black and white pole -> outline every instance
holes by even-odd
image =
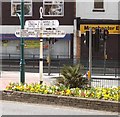
[[[40,27],[40,53],[39,60],[40,58],[39,63],[39,68],[40,80],[40,84],[44,83],[43,82],[43,41],[42,36],[43,30],[41,26]],[[43,9],[44,8],[40,7],[40,19],[43,19],[42,14],[43,16]]]

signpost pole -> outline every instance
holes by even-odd
[[[44,83],[43,82],[43,40],[44,39],[40,38],[40,56],[39,67],[40,79],[40,84]]]
[[[24,83],[25,81],[25,75],[24,66],[25,62],[24,57],[24,38],[29,37],[40,37],[40,47],[39,64],[39,68],[40,80],[40,84],[42,84],[43,80],[43,38],[48,38],[48,34],[50,35],[49,37],[54,38],[59,37],[63,38],[65,36],[65,32],[63,31],[55,30],[54,32],[50,30],[46,30],[46,28],[57,28],[59,25],[59,21],[57,20],[43,20],[43,9],[44,8],[40,7],[40,20],[29,20],[25,22],[25,30],[24,27],[24,0],[21,0],[21,20],[20,18],[21,24],[21,28],[20,32],[19,30],[15,32],[15,34],[17,37],[21,37],[21,50],[20,65],[21,83]],[[49,58],[50,56],[50,47],[49,49]],[[50,69],[50,62],[49,64],[49,69]],[[49,74],[50,74],[50,70],[49,70]],[[35,29],[37,30],[32,30]],[[50,43],[49,44],[50,46]]]
[[[39,64],[39,68],[40,80],[40,84],[44,83],[43,82],[43,41],[42,36],[43,38],[42,32],[43,34],[43,30],[44,29],[40,28],[40,55],[39,59],[40,57]],[[40,19],[42,19],[43,8],[41,6],[40,9]],[[39,27],[40,27],[40,26],[39,25]]]
[[[20,62],[20,82],[24,84],[25,82],[25,72],[24,67],[25,63],[24,56],[24,39],[25,38],[21,37],[20,44],[21,49],[20,50],[21,55]],[[21,0],[21,18],[20,22],[21,26],[21,29],[24,29],[24,0]]]

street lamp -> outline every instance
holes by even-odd
[[[25,66],[24,53],[24,39],[22,36],[20,39],[20,81],[23,85],[25,82],[25,71],[24,64]],[[21,30],[24,29],[24,0],[21,0],[21,9],[20,14],[18,13],[15,14],[19,17],[20,20]]]

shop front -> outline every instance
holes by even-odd
[[[71,55],[71,48],[72,34],[65,34],[67,35],[63,38],[51,38],[50,45],[51,56],[54,58],[59,57],[57,56],[62,57],[70,57]],[[15,56],[18,55],[19,57],[20,51],[20,38],[18,38],[13,34],[1,34],[0,37],[0,41],[2,41],[2,53],[3,55],[7,55],[12,54],[10,55]],[[40,47],[39,38],[25,38],[24,43],[25,57],[29,57],[34,55],[39,56],[39,49]],[[43,53],[45,57],[48,53],[48,39],[43,39],[43,49],[44,53]]]

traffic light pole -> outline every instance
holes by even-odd
[[[91,86],[91,81],[89,80],[91,80],[92,66],[92,28],[89,28],[89,69],[88,74],[89,86]]]
[[[106,46],[106,40],[104,43],[104,76],[106,72],[106,61],[107,57]]]
[[[20,48],[21,46],[20,51],[21,56],[20,59],[20,82],[24,84],[25,82],[25,71],[24,67],[25,63],[24,56],[24,39],[22,36],[20,42]],[[21,18],[20,22],[21,26],[21,29],[24,29],[24,0],[21,0],[21,17],[19,18]]]

